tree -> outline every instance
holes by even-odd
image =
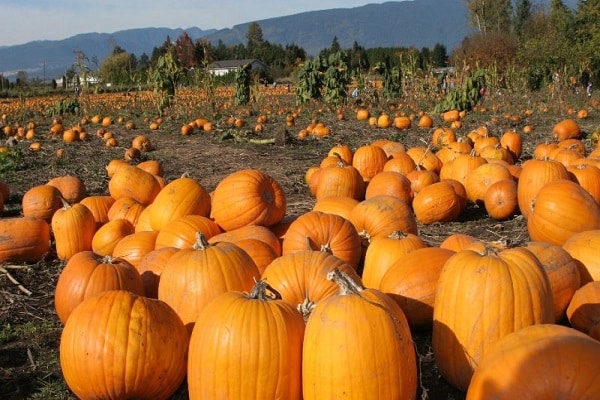
[[[154,94],[157,104],[158,111],[162,113],[163,110],[171,104],[175,95],[177,86],[182,77],[184,72],[174,51],[168,51],[163,55],[159,56],[157,62],[150,70],[148,76],[149,84],[154,88]]]
[[[469,14],[472,26],[476,28],[482,33],[491,32],[507,32],[510,27],[510,19],[512,7],[511,0],[465,0]]]
[[[264,44],[264,40],[263,36],[262,29],[258,23],[254,22],[249,24],[247,34],[247,43],[246,47],[248,52],[251,57],[255,58],[259,58],[258,54]]]
[[[196,57],[196,48],[192,40],[187,32],[183,32],[176,40],[175,45],[175,51],[180,61],[182,67],[186,69],[190,69],[198,67],[199,63]]]
[[[598,73],[600,73],[600,55],[597,50],[600,45],[600,27],[598,23],[600,19],[600,0],[589,0],[585,1],[579,1],[574,18],[574,22],[576,35],[574,35],[576,45],[582,64],[582,68],[591,67],[592,71],[592,80],[598,83]]]
[[[512,22],[513,32],[518,36],[522,36],[523,30],[526,24],[531,17],[532,9],[532,4],[530,0],[516,0],[515,10]]]
[[[127,52],[114,54],[106,58],[102,63],[99,70],[99,75],[102,79],[104,83],[119,86],[125,85],[130,82],[130,75],[129,70],[130,60],[130,56]]]
[[[447,66],[448,60],[448,56],[446,48],[443,44],[437,43],[433,48],[431,52],[431,61],[433,67],[443,67]]]

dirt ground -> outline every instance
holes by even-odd
[[[127,132],[121,124],[110,127],[121,146],[108,149],[95,133],[99,126],[87,125],[88,137],[84,142],[64,144],[60,138],[49,138],[45,133],[41,136],[42,150],[32,153],[27,142],[18,143],[21,154],[14,166],[3,173],[0,178],[9,184],[11,192],[2,217],[19,216],[21,197],[30,187],[43,184],[54,176],[77,175],[84,181],[89,195],[108,194],[105,165],[113,158],[121,158],[134,135],[144,134],[151,140],[154,149],[142,155],[144,159],[159,159],[163,164],[165,179],[169,181],[185,173],[196,179],[209,190],[213,190],[221,179],[238,169],[253,168],[266,172],[279,182],[287,195],[289,216],[299,215],[313,208],[314,200],[305,182],[305,174],[308,167],[317,165],[333,145],[343,143],[355,148],[383,138],[400,141],[407,146],[423,146],[430,138],[431,130],[418,128],[414,119],[412,127],[405,131],[370,127],[366,122],[357,121],[352,110],[346,109],[346,120],[338,120],[333,112],[317,115],[332,131],[331,136],[323,139],[297,139],[297,132],[314,118],[314,114],[308,112],[299,116],[294,127],[285,127],[283,115],[272,115],[260,134],[254,132],[254,116],[247,116],[247,127],[235,130],[220,124],[214,132],[198,132],[189,136],[180,135],[181,120],[166,120],[158,131],[146,129],[147,124],[140,118],[136,121],[138,129]],[[54,285],[63,265],[51,253],[45,261],[32,265],[4,265],[0,277],[0,393],[7,399],[63,399],[72,397],[62,378],[58,357],[58,349],[61,327],[53,308]],[[419,226],[419,233],[430,245],[437,245],[451,233],[464,232],[485,240],[505,239],[512,245],[520,245],[529,241],[523,217],[517,215],[507,221],[499,222],[488,217],[484,209],[470,205],[457,222]],[[537,130],[525,137],[524,154],[520,162],[531,157],[535,145],[550,138],[551,127],[566,114],[558,104],[553,113],[536,112],[516,123],[500,110],[496,113],[470,113],[463,119],[463,127],[456,132],[464,134],[482,124],[487,124],[495,135],[510,129],[521,130],[526,123],[534,124]],[[463,399],[464,395],[448,385],[438,374],[432,353],[430,332],[415,333],[420,369],[419,398],[440,399]],[[590,118],[580,123],[584,132],[592,132],[600,121],[592,109]],[[276,144],[256,144],[248,142],[250,138],[277,138]],[[526,107],[512,106],[505,113],[521,113]],[[183,386],[173,398],[187,398]],[[47,132],[49,120],[39,126],[39,132]],[[55,154],[58,148],[64,149],[64,155],[59,158]],[[443,123],[437,115],[434,120],[437,126]]]

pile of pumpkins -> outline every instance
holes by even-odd
[[[418,392],[418,359],[412,337],[413,332],[431,330],[434,359],[443,378],[472,399],[503,398],[539,398],[560,392],[567,398],[590,398],[600,392],[600,374],[596,372],[600,351],[600,186],[599,176],[598,159],[582,153],[570,163],[561,163],[563,152],[579,151],[575,141],[563,148],[566,138],[557,139],[553,157],[534,158],[516,166],[521,151],[519,135],[512,131],[494,139],[483,129],[460,141],[449,128],[435,129],[429,146],[405,148],[401,143],[381,140],[353,150],[343,145],[334,146],[321,164],[306,171],[306,182],[315,198],[313,210],[294,216],[287,215],[287,198],[280,184],[263,170],[239,169],[221,180],[212,192],[188,175],[166,182],[159,161],[132,163],[116,159],[107,164],[108,195],[86,196],[84,183],[75,177],[59,177],[24,193],[22,217],[0,219],[0,261],[5,262],[37,262],[53,251],[65,264],[55,288],[55,312],[64,325],[60,346],[60,363],[67,385],[79,398],[169,398],[186,379],[190,398],[267,399],[312,399],[335,398],[412,399]],[[429,244],[419,234],[418,225],[458,220],[468,205],[485,207],[493,218],[506,219],[522,214],[532,241],[516,248],[500,242],[485,242],[464,233],[450,234],[441,244]]]

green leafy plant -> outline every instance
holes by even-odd
[[[167,52],[159,57],[155,66],[151,68],[148,74],[148,82],[152,87],[158,110],[161,115],[163,110],[171,105],[174,99],[177,85],[184,75],[184,71],[176,55],[171,52]]]
[[[250,74],[251,64],[246,64],[238,69],[235,74],[235,105],[245,105],[249,103],[250,99]]]
[[[61,98],[52,106],[47,109],[45,113],[46,116],[57,116],[66,114],[79,115],[81,108],[80,102],[75,98]]]
[[[485,81],[484,72],[481,70],[477,70],[472,74],[466,76],[462,86],[451,92],[445,97],[443,101],[437,104],[435,108],[435,112],[439,113],[454,109],[461,110],[471,110],[474,105],[480,100],[483,95],[482,91],[485,87]]]

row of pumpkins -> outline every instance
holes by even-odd
[[[315,197],[314,209],[294,218],[286,215],[286,196],[279,183],[262,170],[239,170],[225,177],[210,194],[198,181],[186,176],[165,182],[159,161],[148,161],[134,165],[115,159],[107,166],[109,196],[85,196],[85,184],[75,177],[59,177],[27,191],[22,200],[23,217],[0,219],[0,260],[15,262],[36,262],[52,250],[66,263],[56,285],[55,309],[64,326],[60,347],[61,366],[68,386],[79,398],[169,398],[187,377],[190,398],[322,399],[327,398],[416,398],[419,368],[410,331],[432,329],[434,358],[442,377],[473,399],[497,398],[536,398],[559,392],[570,398],[591,398],[600,391],[596,364],[600,354],[600,328],[598,306],[600,295],[600,207],[593,191],[561,162],[546,157],[525,162],[518,168],[506,160],[482,156],[475,139],[467,150],[441,161],[454,141],[444,136],[432,138],[432,147],[403,149],[399,143],[384,140],[354,150],[336,145],[321,165],[307,171],[307,183]],[[520,211],[526,220],[532,243],[518,247],[483,242],[466,234],[452,234],[437,246],[427,244],[418,233],[418,224],[457,220],[469,202],[488,207],[486,192],[471,181],[480,167],[491,165],[476,182],[490,188],[498,165],[510,172],[496,181],[511,181],[517,206],[504,219]],[[407,153],[414,165],[411,171],[386,170],[386,164],[403,157]],[[375,167],[361,157],[381,149],[387,162]],[[596,170],[589,153],[578,158],[582,169]],[[556,323],[566,318],[574,329]],[[514,147],[511,156],[519,159]]]

